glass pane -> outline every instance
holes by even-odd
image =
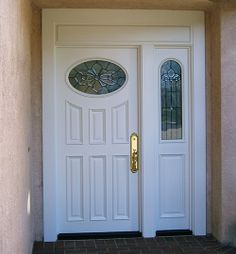
[[[82,63],[74,67],[70,72],[68,78],[71,85],[77,90],[83,93],[94,95],[102,95],[111,93],[121,88],[125,83],[126,79],[126,75],[124,70],[119,66],[111,62],[103,60],[91,60]]]
[[[176,61],[172,60],[168,60],[162,65],[161,70],[161,132],[161,140],[175,140],[182,139],[182,76],[181,67]]]

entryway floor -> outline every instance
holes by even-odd
[[[153,238],[118,238],[114,239],[78,240],[73,240],[59,241],[47,243],[39,242],[35,242],[34,247],[33,254],[96,254],[140,254],[144,253],[151,254],[153,253],[162,254],[212,254],[219,253],[236,254],[236,248],[220,244],[215,238],[209,235],[209,236],[200,237],[196,236],[177,236],[163,237],[161,236]]]

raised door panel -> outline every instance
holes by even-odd
[[[159,186],[160,204],[159,208],[160,212],[160,218],[167,218],[184,217],[185,215],[185,185],[185,166],[184,155],[160,155],[160,167]]]
[[[107,218],[107,176],[106,157],[104,156],[93,156],[91,157],[90,158],[90,174],[89,179],[90,179],[89,183],[90,187],[90,217],[91,221],[95,221],[106,220]]]
[[[105,109],[90,109],[89,112],[89,136],[90,144],[99,145],[105,144],[106,142],[106,113]]]
[[[66,136],[67,144],[83,144],[83,119],[82,108],[78,106],[72,104],[68,102],[66,102]]]
[[[129,171],[127,170],[129,166],[129,157],[126,155],[115,155],[114,157],[113,155],[112,176],[113,196],[112,201],[113,199],[113,219],[116,220],[125,220],[129,219],[130,196],[129,179]]]
[[[84,219],[84,199],[83,178],[83,158],[78,156],[68,156],[67,159],[66,179],[67,193],[66,197],[67,203],[67,220],[70,221],[83,221]]]
[[[123,143],[125,144],[129,143],[129,117],[128,102],[127,102],[122,103],[122,104],[112,108],[112,142],[115,144],[119,144]]]

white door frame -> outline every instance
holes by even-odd
[[[95,45],[138,46],[140,54],[140,100],[139,110],[141,145],[140,157],[141,161],[140,201],[141,207],[140,230],[144,237],[154,237],[156,230],[156,209],[155,205],[156,171],[157,161],[155,153],[156,145],[154,135],[157,123],[154,118],[156,105],[154,81],[154,72],[149,66],[153,66],[155,47],[168,46],[191,48],[191,95],[192,99],[191,116],[191,126],[192,130],[191,141],[191,165],[191,229],[195,235],[206,235],[206,122],[205,117],[206,113],[205,100],[205,48],[204,25],[204,13],[200,11],[172,11],[140,10],[121,10],[43,9],[43,156],[44,228],[44,241],[55,241],[58,233],[57,227],[56,200],[56,178],[55,127],[55,87],[54,72],[55,64],[54,51],[55,47],[65,47],[85,45]],[[121,35],[108,37],[104,34],[95,40],[88,34],[80,37],[77,32],[72,39],[67,40],[65,27],[72,25],[72,29],[89,29],[96,25],[99,30],[104,32],[104,26],[108,29],[122,27],[125,32]],[[126,39],[128,32],[132,31],[132,39]],[[173,38],[168,29],[176,29]]]

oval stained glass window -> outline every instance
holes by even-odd
[[[77,65],[69,72],[68,79],[72,87],[80,92],[90,95],[104,95],[115,92],[123,86],[126,82],[127,76],[124,70],[118,65],[112,62],[104,60],[88,60],[90,61],[83,62]]]

